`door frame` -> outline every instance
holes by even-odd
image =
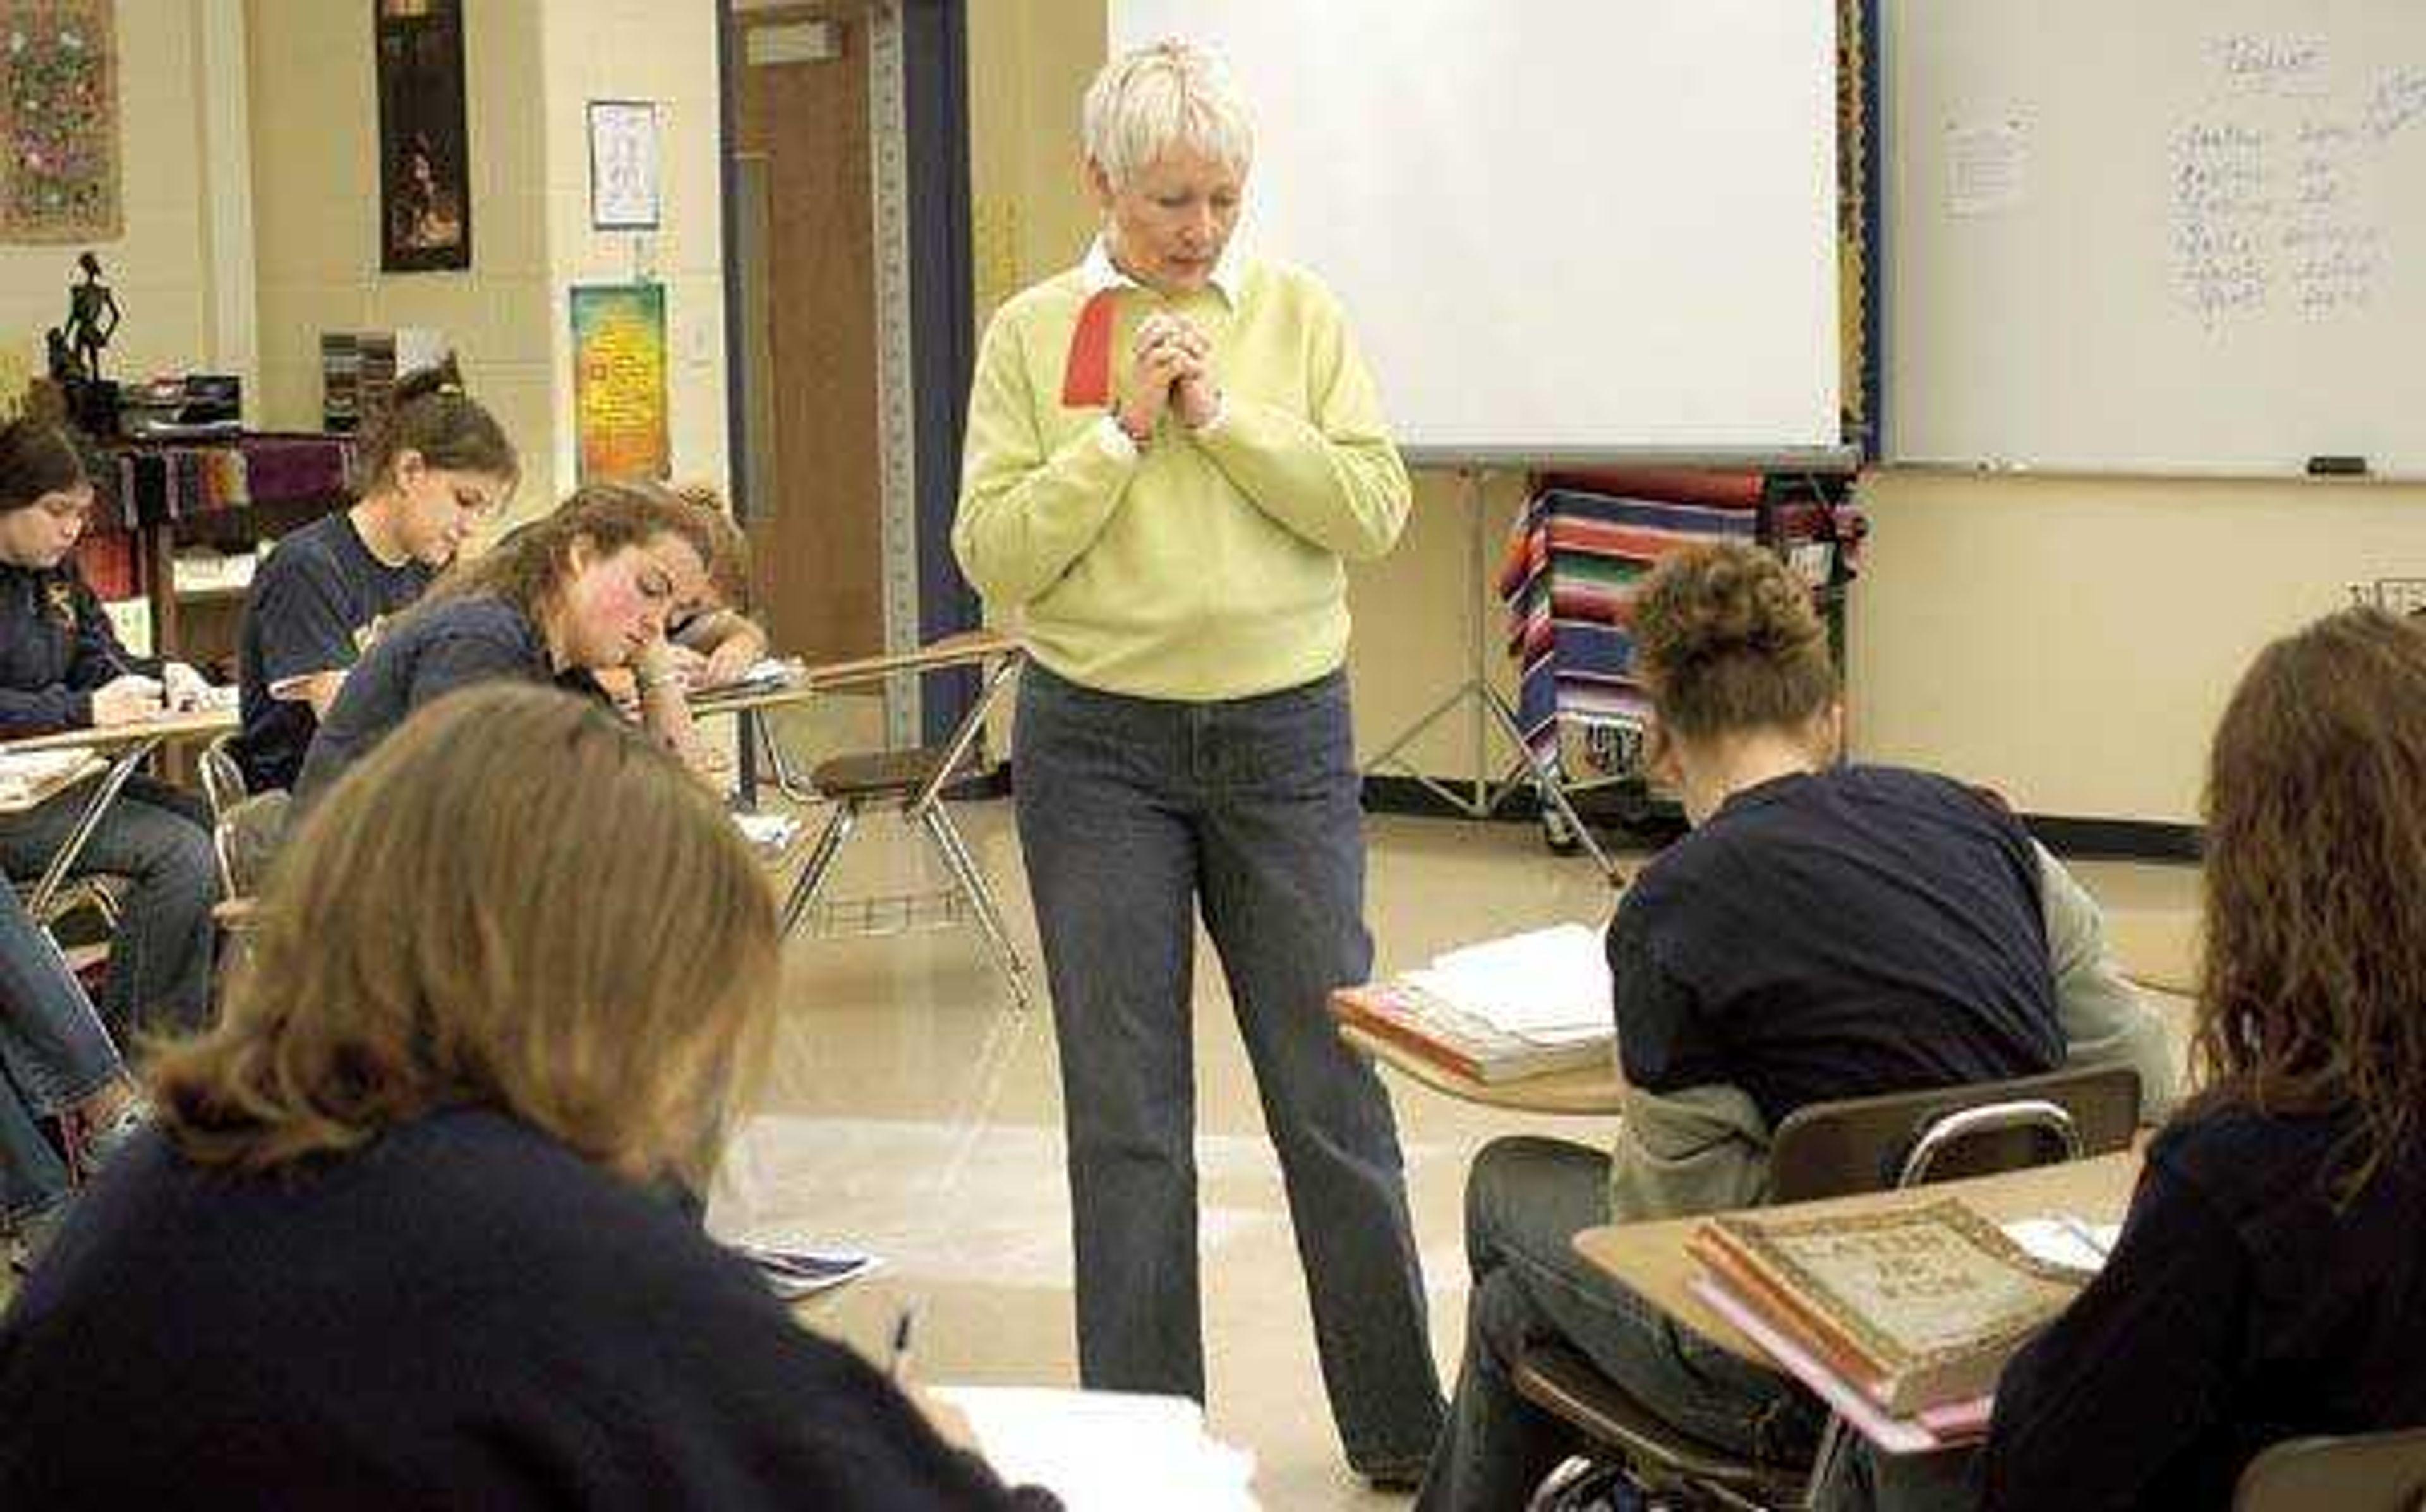
[[[980,622],[979,598],[960,572],[949,547],[975,344],[969,171],[966,0],[876,0],[868,7],[873,213],[877,299],[880,463],[883,492],[884,645],[896,652]],[[747,391],[742,268],[737,255],[740,192],[736,166],[740,13],[754,8],[744,0],[718,0],[720,211],[728,252],[723,269],[728,452],[736,517],[746,523],[763,512],[749,491],[752,395]],[[938,674],[920,687],[914,678],[887,692],[887,742],[898,746],[940,739],[958,723],[975,695],[973,677]],[[921,205],[911,184],[932,186]]]

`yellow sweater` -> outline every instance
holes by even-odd
[[[1334,298],[1305,271],[1256,261],[1237,280],[1235,304],[1212,287],[1170,302],[1137,287],[1121,295],[1113,343],[1115,392],[1125,383],[1136,326],[1157,306],[1178,310],[1209,335],[1223,405],[1217,424],[1192,434],[1169,411],[1141,455],[1105,431],[1102,410],[1061,405],[1065,363],[1088,284],[1075,268],[1012,298],[993,319],[977,360],[954,546],[962,569],[997,612],[1025,607],[1024,636],[1039,662],[1079,685],[1124,695],[1197,701],[1248,697],[1313,681],[1343,663],[1349,632],[1342,558],[1375,558],[1395,543],[1410,505],[1410,480],[1386,433],[1377,394]]]

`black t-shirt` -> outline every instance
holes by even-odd
[[[1779,778],[1731,796],[1713,816],[1646,867],[1623,898],[1609,935],[1619,1052],[1629,1083],[1655,1093],[1720,1083],[1743,1088],[1772,1126],[1809,1102],[2009,1078],[2053,1070],[2064,1056],[2042,908],[2037,854],[2016,819],[1976,791],[1933,774],[1880,766],[1850,766]]]
[[[317,723],[308,701],[276,699],[270,689],[288,680],[351,668],[385,619],[417,601],[431,581],[432,570],[415,560],[391,567],[370,553],[347,511],[339,511],[282,538],[259,569],[248,600],[237,650],[242,727],[235,749],[251,792],[292,786]]]
[[[391,624],[354,668],[314,737],[293,789],[298,808],[306,806],[415,709],[458,687],[499,678],[546,683],[604,699],[604,693],[585,670],[555,674],[542,632],[517,607],[493,595],[469,595],[421,606]]]
[[[2177,1120],[2155,1139],[2121,1239],[2099,1279],[2003,1372],[1982,1471],[1987,1508],[2226,1508],[2240,1473],[2263,1447],[2287,1438],[2380,1431],[2426,1424],[2426,1151],[2414,1145],[2342,1211],[2336,1211],[2329,1173],[2347,1124],[2338,1118],[2268,1117],[2237,1107]]]
[[[801,1328],[752,1272],[672,1209],[528,1127],[491,1111],[456,1107],[394,1130],[361,1150],[258,1177],[192,1166],[154,1132],[139,1137],[89,1190],[0,1327],[0,1505],[19,1508],[173,1504],[368,1508],[445,1506],[993,1508],[1037,1504],[1005,1490],[981,1462],[946,1447],[887,1381],[849,1351]]]

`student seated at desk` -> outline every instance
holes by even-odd
[[[1467,1249],[1473,1279],[1464,1361],[1448,1422],[1417,1506],[1486,1512],[1516,1506],[1578,1442],[1563,1424],[1515,1395],[1510,1371],[1528,1343],[1562,1339],[1653,1411],[1722,1451],[1782,1461],[1809,1454],[1820,1415],[1794,1383],[1680,1329],[1573,1253],[1572,1235],[1589,1226],[1756,1204],[1766,1198],[1769,1132],[1805,1102],[2045,1073],[2069,1061],[2127,1059],[2138,1068],[2151,1106],[2170,1102],[2175,1079],[2160,1026],[2102,955],[2096,909],[2002,806],[1965,784],[1921,771],[1836,764],[1841,713],[1825,635],[1805,587],[1770,553],[1733,542],[1676,552],[1643,581],[1634,605],[1635,667],[1654,703],[1655,742],[1681,791],[1692,831],[1645,868],[1621,900],[1608,941],[1624,1090],[1623,1125],[1612,1155],[1545,1138],[1501,1139],[1480,1155],[1467,1185]]]
[[[381,622],[415,602],[458,552],[479,521],[499,509],[520,476],[516,451],[488,410],[465,394],[453,358],[398,379],[385,420],[363,454],[364,489],[357,503],[281,538],[262,563],[248,596],[237,649],[242,730],[233,748],[251,793],[291,788],[319,720]]]
[[[673,651],[671,668],[692,687],[711,687],[736,681],[768,653],[770,644],[765,629],[745,613],[750,595],[751,559],[747,539],[720,493],[704,484],[678,486],[675,493],[704,512],[714,542],[708,564],[708,591],[697,601],[685,604],[669,623],[667,639]]]
[[[596,673],[638,666],[646,723],[661,740],[670,739],[661,722],[682,700],[671,675],[648,671],[649,658],[662,656],[665,622],[675,605],[701,593],[713,541],[698,511],[661,487],[642,482],[586,484],[555,511],[518,529],[484,555],[441,579],[420,604],[391,625],[350,673],[315,734],[294,789],[297,804],[307,806],[342,772],[361,759],[414,709],[461,685],[498,678],[555,684],[605,699]]]
[[[270,882],[219,1026],[155,1064],[159,1123],[127,1147],[76,1207],[0,1327],[0,1506],[145,1505],[998,1508],[1023,1504],[980,1462],[947,1448],[894,1386],[851,1353],[800,1327],[753,1273],[651,1193],[650,1182],[702,1173],[771,1037],[780,964],[773,893],[713,796],[602,706],[539,687],[492,684],[424,710],[315,804]]]
[[[94,489],[72,440],[56,425],[24,418],[0,427],[0,738],[134,722],[187,702],[206,684],[189,667],[132,657],[121,645],[101,604],[69,558],[94,503]],[[131,779],[86,844],[74,872],[129,877],[100,1005],[113,1032],[198,1026],[208,1012],[214,938],[210,910],[219,892],[205,808],[195,796],[138,775]],[[77,826],[92,793],[81,783],[22,813],[0,817],[0,869],[20,881],[40,877]]]
[[[13,1246],[20,1263],[43,1245],[66,1208],[74,1182],[89,1175],[141,1123],[143,1105],[92,1005],[49,938],[33,923],[10,888],[0,886],[0,1244]]]
[[[2207,792],[2203,962],[2192,1047],[2200,1091],[2154,1141],[2119,1243],[2099,1279],[2003,1373],[1981,1483],[1988,1508],[2221,1510],[2255,1454],[2281,1439],[2426,1426],[2426,625],[2369,608],[2342,611],[2267,648],[2240,682],[2214,738]],[[1974,1495],[1960,1487],[1935,1504],[1970,1505]]]

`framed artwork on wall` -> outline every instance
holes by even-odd
[[[466,131],[461,0],[373,0],[380,160],[380,267],[385,272],[469,268],[472,236]]]
[[[620,100],[590,101],[588,107],[591,225],[598,230],[657,230],[661,213],[661,175],[656,107],[653,102]]]
[[[114,24],[115,0],[0,0],[0,242],[43,244],[81,243],[114,240],[123,233],[120,176],[120,110]]]

